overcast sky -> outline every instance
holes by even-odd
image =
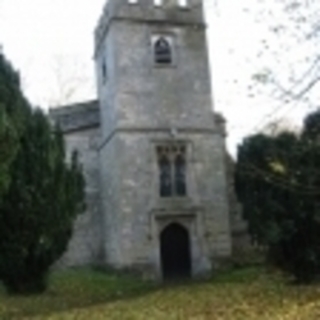
[[[229,149],[234,155],[236,146],[244,136],[252,132],[274,117],[289,115],[296,119],[306,112],[305,108],[290,105],[286,110],[270,94],[268,86],[256,85],[252,78],[255,73],[270,68],[281,70],[280,78],[284,83],[293,64],[297,60],[302,60],[309,48],[301,47],[294,55],[291,46],[295,45],[290,37],[270,32],[270,28],[276,25],[278,21],[285,21],[286,17],[279,6],[279,1],[274,0],[266,1],[246,0],[206,0],[206,14],[209,28],[208,35],[215,108],[227,118],[229,135],[228,142]],[[92,56],[93,52],[93,31],[106,0],[0,0],[0,42],[6,55],[20,72],[25,92],[33,104],[46,108],[58,101],[61,95],[66,95],[59,86],[82,88],[71,94],[71,101],[79,101],[94,98],[95,94]],[[287,52],[278,59],[274,58],[280,52]],[[305,70],[306,65],[302,62],[299,71]],[[270,49],[264,48],[266,40]],[[275,46],[271,51],[270,46]]]

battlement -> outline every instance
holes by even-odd
[[[204,25],[203,8],[203,0],[109,0],[106,4],[95,31],[96,50],[108,31],[111,21],[116,20],[124,20],[134,22],[146,22],[170,25],[180,24]]]

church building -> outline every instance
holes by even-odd
[[[105,265],[113,268],[138,271],[146,277],[160,280],[176,276],[202,277],[208,274],[231,255],[231,233],[226,172],[225,128],[223,118],[213,111],[207,43],[202,0],[108,0],[95,32],[95,58],[98,100],[52,109],[49,116],[63,129],[68,152],[78,149],[86,180],[87,210],[75,221],[73,237],[60,263],[67,266],[92,265]]]

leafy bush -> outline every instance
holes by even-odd
[[[277,266],[293,275],[298,282],[309,282],[313,280],[319,275],[320,267],[320,172],[319,168],[320,158],[320,150],[317,140],[319,135],[315,134],[316,122],[310,120],[315,115],[310,115],[306,121],[302,136],[288,132],[273,136],[258,134],[247,138],[239,148],[235,174],[236,188],[237,194],[243,208],[243,216],[248,221],[249,231],[254,241],[266,248],[268,259]]]

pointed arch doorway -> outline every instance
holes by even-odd
[[[171,223],[161,232],[160,237],[160,245],[161,259],[162,275],[164,280],[179,278],[185,278],[191,276],[191,259],[190,240],[189,233],[187,229],[181,225],[177,223]]]

